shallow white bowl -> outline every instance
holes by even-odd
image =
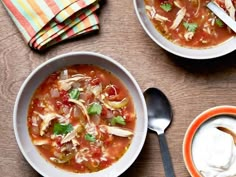
[[[26,160],[40,174],[45,177],[53,177],[51,176],[61,177],[114,177],[118,176],[128,169],[135,160],[141,151],[142,147],[143,147],[147,132],[147,111],[145,101],[141,90],[134,78],[124,67],[114,60],[109,57],[100,54],[89,52],[74,52],[55,57],[38,66],[26,79],[20,89],[15,102],[13,117],[13,121],[15,136],[19,147]],[[57,168],[52,164],[48,162],[41,156],[36,148],[32,143],[28,132],[27,123],[27,115],[29,103],[34,92],[39,85],[52,73],[64,67],[76,64],[92,64],[108,70],[118,77],[125,85],[128,89],[132,97],[137,116],[136,125],[132,142],[128,150],[119,161],[115,163],[111,166],[101,171],[93,173],[83,173],[79,174],[66,171]]]
[[[168,40],[164,37],[157,31],[152,23],[149,19],[146,13],[144,0],[133,0],[136,13],[139,20],[141,24],[145,31],[153,41],[161,47],[169,52],[182,57],[192,59],[210,59],[222,56],[236,50],[236,37],[233,37],[222,43],[216,46],[215,46],[208,48],[196,49],[198,48],[189,48],[180,46]]]
[[[184,137],[183,144],[183,157],[185,165],[189,173],[192,177],[202,177],[202,176],[196,167],[193,159],[192,150],[192,146],[194,138],[199,128],[206,122],[211,119],[213,119],[217,116],[221,116],[224,115],[231,117],[235,117],[236,115],[236,107],[234,106],[222,105],[224,106],[219,106],[211,108],[203,112],[196,117],[188,127]]]

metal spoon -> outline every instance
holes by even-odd
[[[217,16],[228,26],[236,33],[236,21],[233,20],[224,10],[219,7],[213,2],[209,2],[207,5],[208,8]]]
[[[236,133],[232,131],[232,130],[225,127],[222,127],[220,126],[216,128],[232,136],[233,140],[234,140],[234,144],[236,144]]]
[[[168,127],[171,122],[172,118],[172,112],[170,104],[167,98],[164,94],[163,92],[156,88],[148,88],[144,93],[145,100],[147,105],[148,115],[148,128],[151,130],[156,132],[159,136],[159,141],[161,154],[165,172],[166,177],[175,177],[174,172],[166,140],[164,133],[165,129]]]

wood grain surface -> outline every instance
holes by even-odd
[[[168,53],[158,46],[147,36],[139,23],[135,13],[132,0],[122,0],[120,1],[110,0],[102,7],[99,17],[100,19],[101,29],[99,33],[75,39],[57,45],[42,53],[38,53],[30,49],[26,44],[1,3],[0,6],[0,84],[0,176],[13,177],[34,177],[40,176],[27,162],[22,155],[17,145],[14,134],[12,118],[15,99],[21,85],[30,72],[40,64],[52,57],[65,53],[73,51],[92,51],[101,53],[110,56],[127,68],[136,79],[143,91],[149,87],[159,87],[168,97],[173,107],[174,116],[172,124],[166,132],[166,136],[172,159],[175,173],[177,177],[186,177],[190,176],[185,167],[182,155],[182,144],[184,135],[187,128],[193,119],[201,112],[209,108],[220,105],[236,105],[236,52],[217,59],[200,61],[180,58]],[[157,136],[149,131],[143,150],[135,162],[121,177],[165,177],[164,173]]]

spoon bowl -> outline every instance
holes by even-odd
[[[145,100],[147,105],[148,117],[148,128],[153,131],[154,131],[158,134],[159,138],[160,149],[163,163],[166,177],[175,177],[174,172],[166,140],[164,133],[166,129],[170,124],[172,120],[172,113],[171,106],[168,99],[167,98],[163,92],[156,88],[148,88],[144,93]]]
[[[207,5],[208,8],[217,16],[229,27],[236,33],[236,23],[223,9],[218,6],[213,2],[209,2]]]
[[[165,129],[169,126],[172,120],[172,112],[170,104],[167,98],[164,94],[163,92],[156,88],[150,88],[144,92],[144,96],[146,101],[148,113],[148,120],[149,118],[148,124],[148,128],[153,131],[157,132],[158,135],[162,133],[164,133]]]

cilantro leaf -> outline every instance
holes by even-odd
[[[172,5],[168,3],[164,3],[159,6],[165,11],[168,12],[172,10]]]
[[[73,130],[73,126],[70,124],[64,125],[59,123],[55,123],[57,124],[54,124],[53,130],[54,134],[59,135],[61,135],[69,133]]]
[[[69,93],[70,98],[72,99],[76,99],[76,101],[79,97],[80,93],[78,89],[72,89]]]
[[[98,103],[92,103],[94,104],[90,105],[87,111],[88,111],[88,114],[93,114],[91,115],[97,114],[101,114],[102,108],[102,106]]]
[[[96,138],[92,135],[87,133],[86,135],[85,133],[85,140],[92,142],[95,142],[96,140]]]
[[[224,25],[224,24],[218,17],[215,22],[216,22],[216,23],[219,27],[223,27]]]
[[[118,117],[113,117],[111,120],[111,125],[115,126],[113,125],[117,124],[126,125],[125,119],[121,116],[116,116]]]
[[[191,32],[195,32],[198,26],[196,23],[191,23],[185,22],[183,23],[184,27],[188,30],[187,31]]]

